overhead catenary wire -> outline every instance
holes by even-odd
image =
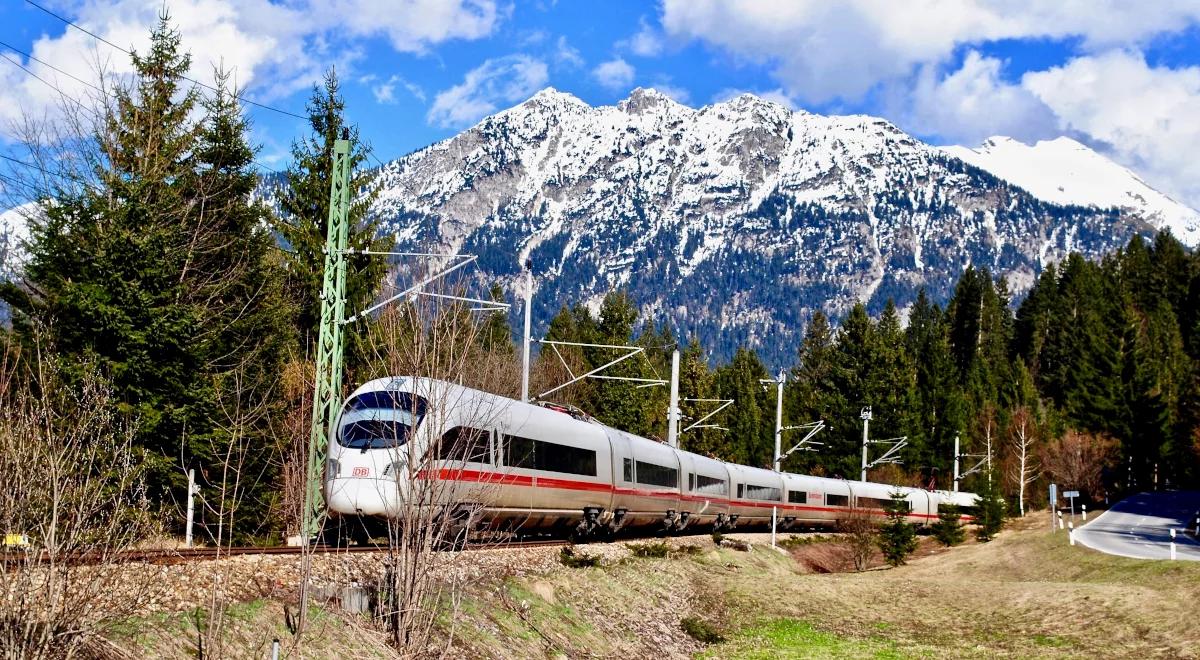
[[[24,71],[28,75],[50,88],[60,96],[70,101],[89,113],[98,114],[94,108],[90,108],[78,99],[65,92],[55,84],[40,76],[20,62],[11,58],[6,53],[0,52],[0,58],[5,60]],[[73,75],[28,53],[14,47],[4,41],[0,41],[0,47],[6,48],[17,54],[39,63],[51,69],[109,97],[115,97],[114,93]],[[266,164],[257,159],[251,161],[260,168],[260,172],[279,173],[279,169]]]
[[[107,45],[128,55],[133,56],[131,51],[114,43],[31,0],[25,0],[26,3]],[[309,116],[295,113],[251,100],[242,96],[234,96],[240,101],[258,107],[298,119],[309,120]],[[214,86],[186,76],[181,76],[183,79],[213,91],[219,91]]]
[[[38,63],[49,68],[58,73],[68,77],[101,93],[111,96],[112,93],[90,82],[80,78],[51,64],[13,46],[3,41],[0,41],[0,46],[8,49],[30,60]],[[49,83],[38,76],[24,65],[14,62],[18,66],[34,77],[49,85]],[[53,87],[57,90],[56,86],[50,85]]]
[[[0,153],[0,159],[6,160],[18,165],[23,166],[38,171],[47,175],[67,178],[86,185],[91,185],[88,181],[68,172],[55,172],[44,168],[39,165],[25,161]]]

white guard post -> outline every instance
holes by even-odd
[[[193,544],[193,529],[195,505],[194,504],[195,496],[200,492],[195,482],[194,469],[188,469],[188,490],[187,513],[185,543],[185,547],[191,548]]]
[[[1074,529],[1074,525],[1073,522],[1068,522],[1068,534],[1070,545],[1073,546],[1075,545],[1075,541],[1073,533]]]
[[[1170,531],[1170,535],[1171,539],[1170,544],[1170,558],[1172,561],[1176,560],[1176,531],[1173,527]]]
[[[1081,506],[1082,519],[1085,523],[1087,520],[1087,509],[1085,504]]]

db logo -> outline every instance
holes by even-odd
[[[370,469],[367,467],[354,467],[352,471],[352,477],[367,477],[370,473]]]

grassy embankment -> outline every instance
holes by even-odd
[[[1200,654],[1200,629],[1190,621],[1200,600],[1200,563],[1139,561],[1103,555],[1080,547],[1068,547],[1064,533],[1052,535],[1030,520],[987,544],[974,544],[922,557],[899,569],[813,575],[804,562],[756,544],[751,552],[714,548],[710,542],[665,558],[625,557],[594,568],[560,568],[548,574],[508,578],[471,588],[441,622],[453,633],[452,657],[623,657],[786,658],[1029,657],[1192,657]],[[320,657],[324,651],[352,652],[341,644],[354,644],[359,654],[371,656],[384,652],[367,628],[330,616],[321,649],[310,648],[307,657]],[[262,629],[244,610],[230,622],[240,641],[267,640],[276,632]],[[171,647],[151,634],[127,635],[128,646],[164,651]],[[824,542],[796,547],[796,555],[837,552]],[[154,629],[188,629],[183,615],[172,624],[160,618]],[[261,625],[278,626],[279,617],[263,615]],[[263,611],[279,609],[271,603]]]
[[[1065,533],[1051,534],[1030,520],[987,544],[975,544],[926,556],[898,569],[822,575],[804,573],[793,560],[758,545],[752,553],[707,549],[698,555],[661,559],[631,558],[613,566],[563,571],[537,579],[508,580],[503,599],[482,594],[473,598],[458,616],[464,649],[480,655],[535,656],[665,657],[698,652],[709,658],[832,657],[1188,657],[1200,654],[1200,629],[1188,623],[1200,599],[1200,564],[1139,561],[1109,556],[1066,544]],[[728,641],[703,646],[680,635],[682,619],[700,620]]]

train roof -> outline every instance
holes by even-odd
[[[558,405],[542,405],[528,403],[441,380],[424,377],[393,376],[373,379],[364,383],[354,390],[348,399],[372,391],[409,391],[431,398],[448,398],[480,404],[484,402],[508,406],[511,412],[526,413],[530,418],[548,420],[550,415],[558,415],[576,422],[590,425],[623,435],[635,442],[650,443],[659,447],[669,448],[664,442],[636,435],[604,424],[573,407]],[[844,485],[853,490],[859,487],[870,488],[884,487],[906,493],[912,491],[931,492],[944,501],[966,506],[973,505],[977,498],[976,494],[941,490],[933,491],[910,487],[787,472],[780,472],[782,478],[802,478],[809,481],[815,480],[827,486]],[[674,451],[707,461],[715,461],[744,470],[775,475],[775,471],[715,459],[677,448],[670,448]]]

